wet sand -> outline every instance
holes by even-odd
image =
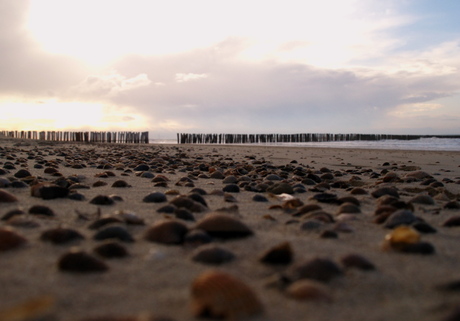
[[[442,226],[449,218],[460,215],[460,210],[445,208],[447,204],[455,205],[460,199],[460,152],[401,151],[213,145],[140,145],[72,144],[0,139],[0,168],[10,161],[13,165],[0,179],[24,181],[28,184],[55,182],[60,177],[45,173],[45,169],[54,166],[62,176],[89,187],[75,190],[85,197],[81,201],[65,198],[45,199],[31,196],[30,186],[1,188],[17,197],[17,202],[0,204],[0,219],[12,210],[23,209],[22,218],[37,223],[38,227],[14,226],[14,230],[28,240],[26,245],[0,253],[0,314],[31,299],[49,297],[54,303],[35,314],[43,320],[79,320],[100,316],[134,316],[143,313],[178,320],[197,320],[190,311],[190,285],[201,273],[213,269],[226,272],[240,279],[253,290],[263,306],[263,313],[248,316],[251,320],[445,320],[460,304],[460,291],[440,290],[438,286],[460,280],[460,227]],[[214,238],[212,243],[230,251],[236,256],[233,260],[216,266],[193,261],[191,257],[199,248],[183,245],[166,245],[145,240],[144,236],[149,226],[161,220],[172,219],[176,215],[156,212],[176,197],[169,189],[186,196],[194,187],[205,190],[206,211],[191,213],[198,222],[210,212],[223,208],[238,207],[225,213],[243,223],[253,231],[252,236],[227,240]],[[98,231],[87,228],[100,216],[114,215],[119,211],[136,214],[146,225],[119,224],[131,234],[135,242],[119,242],[129,251],[129,257],[102,259],[109,267],[108,271],[99,273],[76,273],[59,270],[58,265],[59,258],[75,246],[90,254],[101,241],[92,239]],[[420,233],[421,240],[432,245],[434,254],[405,253],[393,248],[382,249],[382,242],[393,230],[375,222],[379,201],[371,193],[384,186],[397,188],[399,198],[419,220],[436,229],[435,233]],[[317,257],[332,261],[340,268],[341,274],[324,283],[332,300],[297,300],[289,297],[281,281],[291,268]],[[299,188],[292,196],[304,204],[318,204],[335,222],[323,222],[316,228],[302,228],[309,215],[294,215],[300,207],[283,208],[286,195],[249,191],[245,185],[266,183],[269,174],[278,175],[287,184]],[[288,265],[262,264],[259,259],[263,252],[286,241],[291,245],[294,260]],[[85,239],[57,245],[40,239],[43,232],[55,227],[69,227],[81,233]],[[374,271],[345,267],[340,259],[349,254],[359,254],[375,266]],[[224,183],[222,178],[209,178],[214,171],[221,171],[225,176],[234,175],[241,192],[223,194]],[[168,179],[166,187],[156,186],[152,179],[143,177],[133,168],[142,163],[148,164],[151,175],[163,175]],[[352,196],[358,201],[360,213],[339,215],[340,198]],[[95,195],[115,195],[122,198],[111,205],[90,204]],[[142,199],[151,192],[166,193],[167,203],[145,203]],[[28,214],[33,205],[43,205],[55,211],[53,217]],[[409,179],[407,175],[420,170],[433,177],[432,185],[422,185],[427,179]],[[435,204],[422,204],[410,201],[419,195],[429,195]],[[332,201],[322,202],[313,197],[324,193],[336,195]],[[27,169],[33,178],[13,178],[20,169]],[[118,180],[123,180],[132,187],[116,188],[111,185]],[[257,202],[252,199],[256,193],[266,197],[269,202]],[[197,222],[179,220],[192,231]],[[363,188],[365,194],[351,194],[352,188]],[[336,237],[322,237],[324,231],[334,231]],[[0,220],[0,228],[12,225],[9,220]],[[321,181],[305,181],[309,174]],[[105,186],[93,187],[97,181],[107,182]],[[115,176],[97,175],[109,171]],[[193,184],[185,184],[187,176]],[[268,186],[282,182],[273,180]]]

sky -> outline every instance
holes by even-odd
[[[179,133],[349,133],[424,134],[460,134],[460,1],[456,0],[225,0],[0,0],[0,130],[74,130],[149,131],[154,139],[173,138]]]

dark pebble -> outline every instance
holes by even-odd
[[[143,198],[143,202],[152,203],[157,203],[166,202],[167,200],[167,198],[165,194],[161,192],[154,192],[149,194]]]
[[[340,261],[345,268],[356,268],[362,270],[375,270],[375,265],[366,258],[358,254],[348,254],[350,255],[343,256],[340,260]]]
[[[29,214],[37,215],[50,216],[50,217],[55,216],[55,215],[54,211],[50,208],[46,206],[40,205],[34,205],[28,210]]]
[[[283,265],[290,264],[293,259],[293,252],[291,246],[289,242],[284,242],[271,248],[266,251],[261,255],[259,260],[263,263],[270,264],[279,265],[277,264]]]
[[[105,243],[100,245],[99,245],[94,248],[94,252],[99,255],[105,258],[120,258],[124,257],[129,256],[129,253],[127,249],[121,244],[115,241],[109,241]]]
[[[116,202],[110,197],[105,195],[99,195],[95,197],[90,201],[91,204],[100,205],[112,205]]]
[[[95,234],[93,238],[96,240],[117,239],[124,242],[134,242],[134,238],[132,236],[124,227],[118,226],[109,226],[99,231]]]
[[[70,252],[65,254],[59,259],[58,264],[58,268],[62,271],[68,272],[83,273],[100,272],[104,272],[109,269],[107,265],[101,260],[89,254],[79,250],[71,250]]]
[[[240,187],[238,185],[234,184],[229,184],[225,186],[224,186],[222,190],[225,192],[230,193],[239,193],[240,191]]]
[[[58,227],[58,228],[49,229],[49,230],[43,232],[40,237],[41,240],[50,242],[56,244],[62,244],[69,243],[76,240],[81,240],[85,238],[82,234],[75,230],[67,228]]]
[[[212,246],[199,247],[192,255],[192,261],[208,264],[219,265],[234,260],[235,256],[232,252],[219,246],[211,245]]]

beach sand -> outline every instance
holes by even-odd
[[[54,164],[64,179],[75,175],[81,183],[89,188],[76,190],[86,198],[80,201],[67,198],[45,199],[31,196],[31,188],[1,188],[17,197],[17,202],[0,204],[0,219],[11,210],[20,209],[27,213],[33,205],[45,205],[54,211],[54,217],[25,214],[20,216],[37,223],[37,227],[13,226],[14,230],[27,239],[27,244],[0,253],[0,316],[25,303],[42,298],[42,312],[39,308],[29,316],[11,320],[79,320],[101,316],[134,316],[144,313],[173,320],[199,320],[190,311],[192,282],[205,271],[218,270],[239,278],[253,290],[263,306],[263,311],[246,319],[255,320],[444,320],[460,306],[460,291],[443,291],[439,286],[460,280],[460,227],[446,227],[442,225],[449,218],[460,215],[460,209],[445,209],[446,204],[454,204],[460,200],[460,152],[332,149],[328,148],[295,148],[264,146],[196,145],[136,145],[74,144],[4,139],[0,140],[0,167],[11,161],[16,169],[9,169],[0,179],[11,179],[21,169],[28,169],[37,182],[52,182],[60,177],[45,173],[44,169]],[[175,190],[186,195],[194,188],[200,188],[208,193],[203,196],[208,206],[207,212],[192,212],[197,221],[216,209],[238,207],[226,213],[242,222],[254,232],[252,236],[229,240],[213,239],[212,243],[233,252],[235,259],[217,266],[193,261],[191,257],[200,247],[161,244],[144,240],[145,231],[154,223],[175,216],[156,211],[177,196],[168,194],[166,203],[147,203],[142,200],[148,193]],[[97,219],[98,211],[102,215],[114,215],[118,211],[134,213],[145,221],[145,225],[117,224],[127,229],[136,241],[121,242],[131,255],[123,258],[102,259],[109,267],[108,271],[100,273],[76,273],[59,270],[58,265],[59,258],[75,246],[89,253],[102,242],[92,238],[98,232],[87,227]],[[317,204],[334,219],[333,223],[322,223],[318,228],[304,229],[307,216],[292,216],[299,208],[283,209],[283,196],[245,190],[225,196],[221,192],[225,185],[222,179],[208,178],[214,170],[235,174],[241,185],[243,175],[265,165],[266,171],[248,178],[261,181],[270,173],[281,175],[291,187],[306,178],[294,174],[309,173],[320,177],[330,171],[331,178],[323,178],[320,184],[304,185],[306,192],[291,195],[305,204]],[[435,229],[436,233],[420,233],[422,241],[431,244],[436,252],[431,254],[409,253],[381,247],[386,237],[392,230],[374,222],[378,201],[371,193],[384,185],[395,187],[404,203],[413,207],[413,214]],[[324,283],[331,300],[297,300],[289,297],[280,280],[295,266],[315,258],[323,258],[334,262],[343,273]],[[294,260],[288,265],[262,264],[259,259],[263,252],[286,241],[291,245]],[[60,226],[76,229],[85,239],[57,245],[39,239],[43,232]],[[352,196],[359,201],[360,213],[338,215],[339,202],[319,202],[312,197],[321,193],[334,194],[338,198]],[[133,167],[143,162],[157,167],[149,170],[154,175],[162,174],[169,179],[166,187],[154,186],[152,179],[137,176]],[[375,266],[374,270],[346,268],[340,259],[349,254],[357,254],[369,260]],[[96,195],[119,195],[123,200],[110,205],[97,205],[89,203]],[[407,180],[406,175],[415,171],[422,171],[432,176],[437,185],[421,185],[423,180]],[[409,203],[419,194],[431,196],[435,204]],[[184,177],[190,177],[195,187],[176,185]],[[118,180],[125,180],[132,187],[116,188],[111,185]],[[257,193],[265,196],[269,202],[257,202],[252,199]],[[357,186],[365,190],[366,194],[351,195],[351,190]],[[387,182],[382,181],[388,171],[394,173],[395,180]],[[336,238],[321,237],[324,230],[336,232]],[[95,175],[107,171],[113,172],[115,176],[99,177]],[[48,161],[42,168],[34,168],[40,159]],[[97,180],[107,182],[106,186],[92,187]],[[0,229],[12,224],[8,220],[1,220]],[[191,230],[196,222],[181,220]],[[97,168],[110,163],[112,168]],[[83,164],[82,168],[76,168],[71,164]]]

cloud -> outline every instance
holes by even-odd
[[[114,97],[125,92],[134,90],[141,87],[148,86],[152,83],[144,72],[133,77],[129,78],[114,71],[109,72],[109,73],[101,75],[91,75],[77,85],[71,88],[69,92],[70,95],[75,95],[75,97],[85,97],[91,99],[103,100],[110,97]]]
[[[39,46],[30,36],[25,27],[24,28],[29,1],[2,0],[0,3],[0,10],[1,14],[0,23],[0,50],[1,54],[0,65],[0,95],[20,94],[25,96],[30,95],[38,95],[53,96],[56,92],[64,89],[85,75],[87,69],[84,64],[74,58],[54,55],[42,51]]]
[[[206,78],[209,76],[205,74],[183,73],[177,73],[175,76],[175,80],[180,83],[183,82],[193,81]]]

